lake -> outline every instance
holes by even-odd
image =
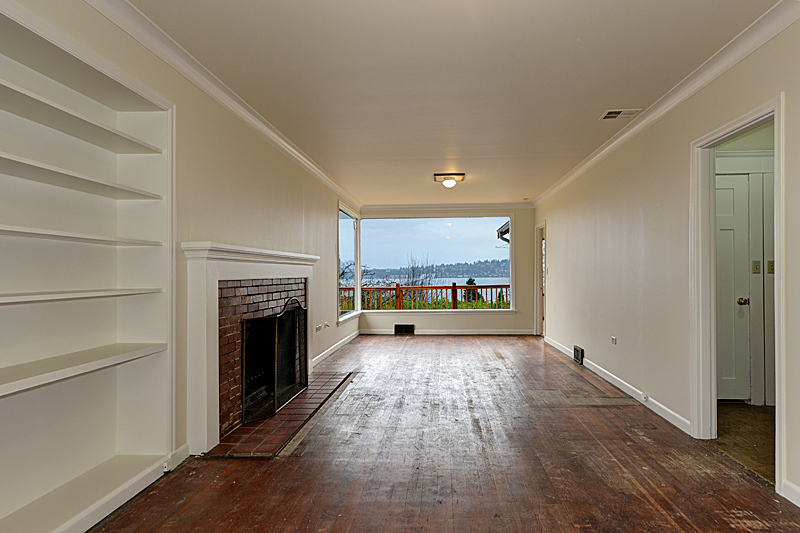
[[[476,285],[510,285],[510,277],[497,277],[495,278],[474,278]],[[433,281],[431,285],[450,285],[454,282],[458,285],[465,285],[468,278],[466,277],[462,277],[458,278],[439,278]]]

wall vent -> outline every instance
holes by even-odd
[[[601,115],[600,120],[630,119],[641,111],[641,108],[634,108],[630,109],[615,109],[607,110]]]
[[[394,324],[394,335],[415,335],[415,324]]]
[[[583,365],[584,353],[584,349],[576,345],[574,345],[574,361],[579,364]]]

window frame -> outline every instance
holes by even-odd
[[[357,210],[354,209],[339,199],[337,213],[337,235],[336,244],[337,254],[336,277],[337,281],[336,286],[336,302],[337,326],[343,323],[358,317],[361,313],[360,296],[361,271],[360,244],[360,223],[361,217]],[[339,218],[339,211],[353,219],[354,227],[354,309],[343,314],[340,313],[340,300],[339,296],[340,292],[339,267],[341,263],[341,255],[340,244],[341,240]]]
[[[390,208],[384,212],[371,210],[366,214],[359,217],[359,280],[358,295],[360,308],[360,272],[361,220],[396,219],[423,219],[446,218],[508,218],[510,239],[509,248],[509,272],[510,298],[509,307],[504,309],[430,309],[426,310],[412,309],[360,310],[359,314],[370,313],[413,313],[436,314],[484,313],[501,314],[516,314],[515,252],[515,213],[511,211],[489,211],[469,212],[461,210],[438,209],[434,211],[423,208],[410,211],[396,211]]]

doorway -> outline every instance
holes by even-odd
[[[774,386],[775,382],[774,327],[774,121],[769,121],[715,147],[716,289],[717,448],[774,483],[775,454]]]
[[[535,280],[535,319],[536,321],[534,329],[537,335],[546,336],[546,280],[547,276],[546,255],[546,224],[543,222],[535,227]]]
[[[738,118],[692,142],[691,234],[690,344],[692,352],[693,385],[691,402],[692,436],[703,439],[716,439],[718,435],[718,393],[726,394],[718,381],[718,364],[727,365],[717,357],[730,340],[717,335],[718,307],[718,277],[717,262],[721,253],[736,253],[718,239],[717,216],[717,150],[726,143],[770,123],[774,149],[774,168],[762,169],[761,175],[773,172],[774,189],[765,191],[762,183],[761,192],[773,198],[774,211],[770,221],[781,221],[782,161],[781,131],[783,95],[779,95]],[[762,229],[762,236],[774,242],[774,255],[770,260],[762,255],[760,259],[751,259],[748,253],[744,270],[750,277],[757,268],[761,273],[770,266],[765,261],[772,261],[773,302],[762,300],[761,311],[753,312],[752,293],[737,294],[735,301],[726,303],[746,317],[747,333],[744,345],[748,347],[757,335],[751,335],[750,315],[757,316],[769,307],[772,313],[774,326],[771,333],[763,333],[762,344],[770,343],[774,353],[774,394],[774,475],[777,493],[784,493],[785,465],[784,442],[785,422],[782,418],[784,395],[781,379],[785,349],[781,340],[785,319],[781,311],[782,257],[781,242],[782,228],[779,223]],[[737,400],[743,405],[751,405],[755,398],[763,397],[766,404],[767,389],[773,386],[766,381],[767,359],[760,365],[751,361],[749,365],[740,362],[737,372],[749,369],[748,382],[756,374],[756,386],[746,385],[745,399]],[[750,206],[750,171],[720,172],[721,174],[747,174],[747,199]],[[739,297],[751,301],[739,304]],[[763,391],[754,392],[763,382]],[[720,213],[730,204],[720,205]],[[751,242],[749,226],[745,232]],[[730,193],[726,199],[735,202]],[[739,328],[731,328],[734,336]]]

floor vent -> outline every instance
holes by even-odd
[[[415,324],[394,324],[394,335],[414,335],[415,331]]]
[[[630,109],[617,109],[607,110],[601,115],[600,120],[630,119],[641,111],[641,108],[634,108]]]
[[[582,365],[583,364],[584,354],[584,349],[576,345],[574,345],[574,353],[573,357],[575,362]]]

